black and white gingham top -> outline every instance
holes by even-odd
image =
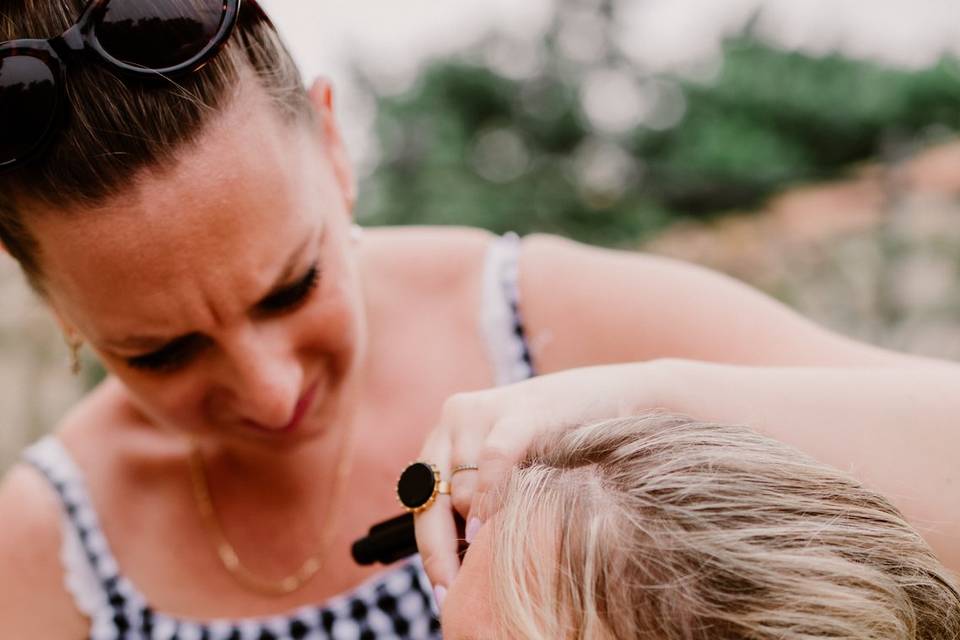
[[[44,475],[58,494],[64,511],[62,560],[64,564],[66,586],[75,598],[78,608],[91,619],[90,640],[439,640],[440,628],[430,586],[418,557],[413,558],[348,592],[315,606],[308,606],[279,615],[254,619],[198,621],[178,618],[154,609],[131,581],[121,573],[102,531],[80,471],[65,448],[51,435],[27,449],[23,457]],[[491,247],[485,265],[481,329],[489,346],[498,385],[522,380],[535,374],[518,309],[518,273],[519,237],[510,233],[496,240]]]

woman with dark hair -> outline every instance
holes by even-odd
[[[0,240],[61,325],[73,355],[87,343],[111,375],[60,423],[55,434],[31,447],[0,488],[0,616],[6,638],[433,638],[439,633],[425,568],[444,594],[450,557],[434,554],[378,572],[351,564],[348,543],[372,522],[395,513],[392,478],[419,451],[430,428],[463,408],[461,394],[586,365],[648,361],[625,378],[641,405],[645,380],[656,381],[661,357],[743,364],[926,370],[927,363],[853,342],[815,327],[769,299],[721,276],[663,259],[594,249],[542,235],[520,241],[469,229],[381,229],[363,234],[352,223],[354,180],[336,124],[330,86],[318,80],[308,92],[274,29],[254,0],[1,0],[0,25]],[[545,378],[545,386],[522,388],[544,406],[565,407],[570,416],[592,403]],[[468,463],[481,458],[491,426],[474,423],[458,431],[457,452]],[[925,441],[901,452],[910,461],[927,455]]]

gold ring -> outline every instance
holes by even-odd
[[[397,495],[401,504],[407,512],[417,514],[429,509],[434,503],[438,495],[450,495],[450,483],[441,479],[439,470],[433,463],[422,461],[412,463],[406,467],[397,482]]]
[[[476,471],[480,468],[474,464],[462,464],[455,467],[450,474],[449,478],[451,482],[453,478],[457,473],[465,471]]]

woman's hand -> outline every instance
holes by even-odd
[[[481,524],[490,516],[492,495],[502,478],[523,455],[536,436],[544,432],[583,422],[632,414],[640,408],[658,408],[663,369],[658,362],[601,366],[569,370],[527,380],[510,386],[454,395],[444,405],[440,424],[428,437],[419,459],[436,464],[445,480],[457,465],[478,465],[478,471],[461,471],[453,478],[450,498],[441,496],[433,506],[416,517],[417,542],[427,573],[434,585],[449,586],[459,568],[457,528],[454,513],[458,513],[466,522],[466,538],[469,543]]]
[[[944,565],[960,570],[960,501],[957,497],[960,399],[960,368],[955,364],[918,361],[907,367],[754,367],[667,360],[574,369],[491,390],[455,395],[445,405],[440,425],[428,438],[420,458],[437,465],[445,479],[456,465],[477,464],[480,470],[458,473],[452,483],[452,493],[416,518],[418,544],[428,575],[435,585],[448,587],[459,569],[455,512],[466,518],[468,539],[490,515],[493,490],[538,434],[569,425],[662,409],[709,421],[746,425],[853,475],[865,485],[889,497],[934,548]]]

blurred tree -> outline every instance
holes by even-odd
[[[960,74],[954,61],[945,61],[926,71],[910,73],[837,56],[817,57],[774,49],[745,35],[726,43],[720,73],[709,85],[676,77],[653,77],[629,62],[615,44],[616,3],[612,0],[562,0],[530,71],[511,68],[510,51],[522,52],[522,45],[498,34],[454,60],[437,61],[425,68],[412,89],[398,96],[382,94],[368,77],[361,78],[377,96],[381,161],[362,187],[358,213],[366,224],[465,224],[500,231],[549,231],[600,244],[631,243],[680,216],[712,216],[727,210],[753,208],[775,191],[794,183],[834,177],[856,163],[890,153],[905,141],[960,128]]]
[[[661,132],[637,127],[628,146],[633,154],[650,162],[651,172],[648,186],[669,209],[682,213],[709,214],[728,208],[747,208],[760,203],[769,193],[798,182],[835,177],[849,167],[865,160],[899,155],[924,138],[960,129],[960,80],[955,61],[945,61],[926,71],[908,73],[834,55],[818,58],[799,53],[780,51],[742,37],[727,44],[719,81],[707,87],[683,83],[687,106],[683,119],[674,127]]]

